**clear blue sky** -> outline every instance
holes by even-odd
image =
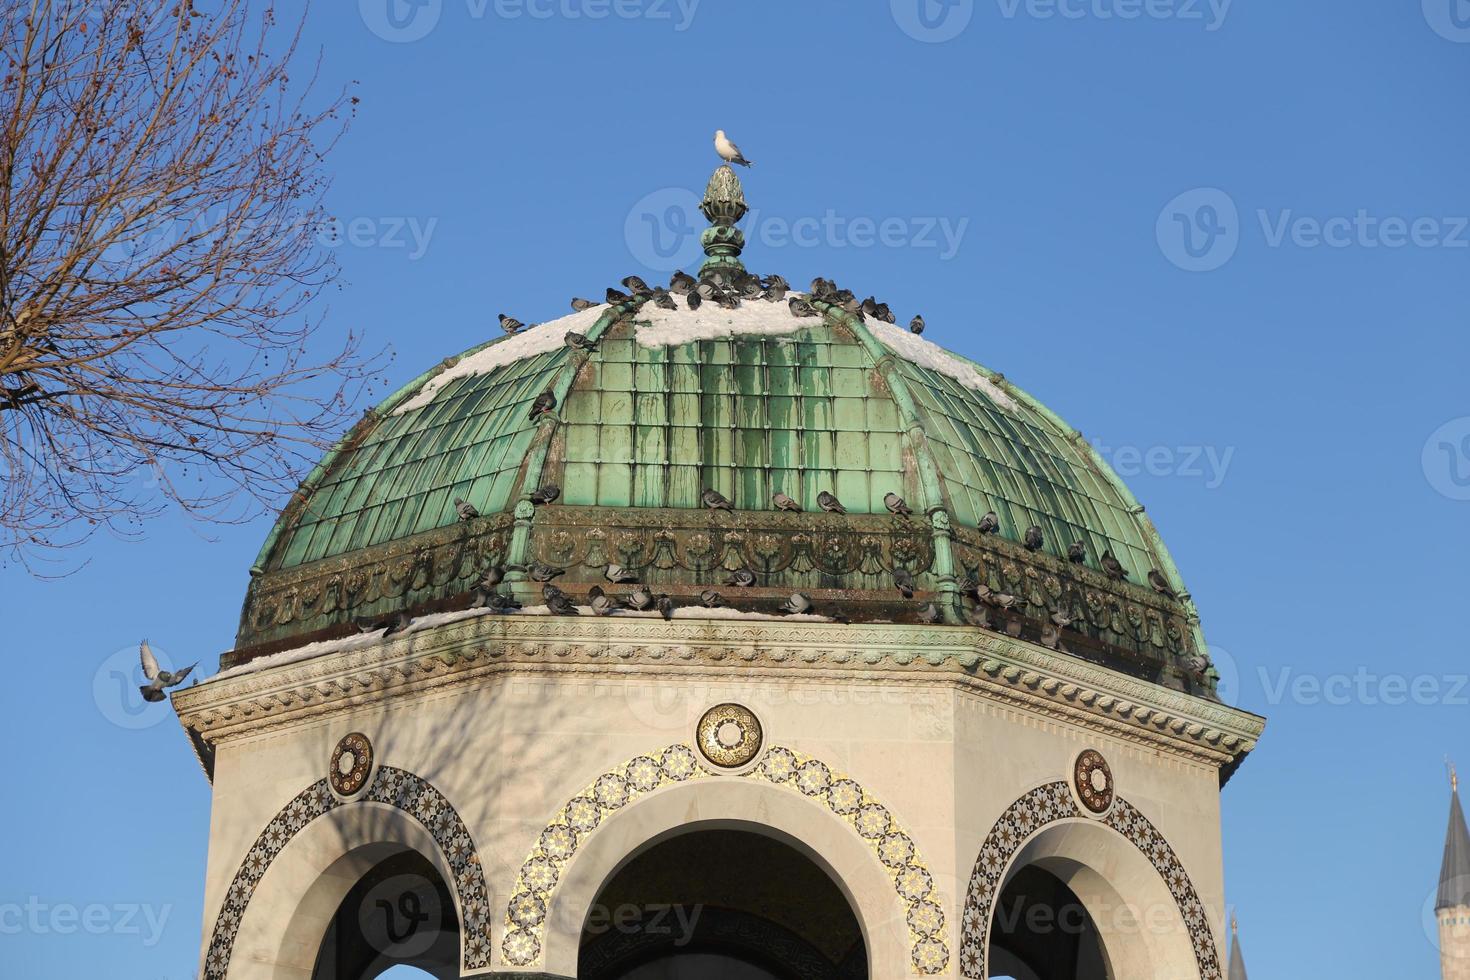
[[[745,177],[759,230],[746,252],[751,265],[802,282],[820,273],[927,317],[930,337],[1005,373],[1100,443],[1155,518],[1196,598],[1237,704],[1270,717],[1267,737],[1223,793],[1226,874],[1253,977],[1437,977],[1426,924],[1447,814],[1446,752],[1470,765],[1470,666],[1464,622],[1470,470],[1467,303],[1470,35],[1444,0],[1367,3],[1159,0],[973,0],[917,17],[917,0],[701,0],[545,0],[434,0],[402,29],[384,17],[384,1],[317,3],[309,27],[329,82],[359,79],[359,119],[336,155],[332,207],[357,228],[339,250],[345,282],[331,297],[330,324],[394,346],[391,386],[496,333],[495,313],[545,320],[678,245],[679,207],[712,170],[711,131],[723,126],[757,164]],[[164,705],[136,715],[116,705],[116,666],[131,666],[139,637],[210,672],[233,636],[248,569],[270,523],[206,531],[166,517],[139,543],[95,542],[89,567],[62,582],[34,582],[13,566],[1,572],[11,674],[0,698],[10,773],[0,825],[0,973],[31,978],[188,978],[197,966],[209,788]],[[94,934],[56,909],[92,907]]]

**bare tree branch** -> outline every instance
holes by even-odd
[[[282,32],[269,5],[217,0],[203,13],[187,0],[0,0],[5,32],[0,56],[0,387],[0,551],[32,568],[104,527],[127,535],[171,504],[204,521],[244,520],[288,491],[343,424],[377,367],[353,334],[323,357],[313,351],[321,320],[312,303],[338,270],[318,240],[327,183],[322,161],[343,131],[356,99],[340,92],[322,108],[309,107],[314,81],[290,76],[302,25]]]

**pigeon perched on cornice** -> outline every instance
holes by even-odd
[[[926,602],[920,608],[917,615],[919,622],[927,624],[934,624],[939,623],[942,619],[942,614],[939,608],[932,602]]]
[[[564,343],[569,348],[589,352],[595,352],[597,349],[597,344],[589,339],[583,334],[573,331],[567,331],[564,336]]]
[[[1040,643],[1050,649],[1066,652],[1062,644],[1060,630],[1053,624],[1048,623],[1043,626],[1040,637]]]
[[[1109,549],[1100,557],[1100,564],[1103,570],[1108,577],[1115,580],[1124,580],[1129,577],[1129,573],[1113,555]]]
[[[500,312],[499,317],[500,327],[508,334],[515,334],[525,327],[524,323],[513,317]]]
[[[683,295],[692,291],[697,286],[697,279],[680,270],[673,273],[670,280],[669,291],[675,294]]]
[[[727,580],[725,584],[744,588],[752,586],[756,584],[756,575],[748,568],[742,568],[734,571]]]
[[[911,321],[909,327],[910,332],[915,335],[921,335],[925,328],[925,322],[922,315],[915,315]]]
[[[657,597],[654,604],[656,609],[666,621],[671,620],[675,609],[675,603],[669,595],[662,594]]]
[[[533,505],[548,505],[558,499],[561,493],[560,487],[552,482],[543,485],[531,493],[528,498]]]
[[[627,294],[612,287],[607,287],[605,294],[606,302],[611,305],[617,305],[628,301],[631,297]]]
[[[638,574],[615,563],[610,563],[606,568],[604,574],[608,581],[617,584],[631,584],[638,582]]]
[[[581,312],[593,308],[599,304],[590,300],[578,297],[574,297],[571,301],[571,306],[574,311]]]
[[[829,491],[820,491],[817,499],[820,508],[824,511],[831,513],[846,514],[847,512],[845,508],[837,497]]]
[[[725,605],[722,595],[717,591],[713,589],[705,589],[700,594],[700,598],[703,605],[707,608],[719,608]]]
[[[1022,618],[1018,616],[1012,615],[1007,619],[1004,630],[1007,635],[1015,638],[1019,638],[1024,628],[1024,622]]]
[[[615,598],[608,596],[600,586],[593,586],[588,593],[588,603],[596,616],[607,616],[623,605],[621,601]]]
[[[791,296],[788,301],[788,306],[791,313],[795,316],[801,318],[812,318],[821,316],[821,313],[806,300],[799,296]]]
[[[632,294],[636,295],[650,293],[651,289],[643,279],[636,275],[629,275],[621,280],[621,284]]]
[[[711,510],[720,510],[733,511],[733,506],[730,500],[713,488],[706,488],[701,495],[701,501],[704,507]]]
[[[899,567],[894,569],[894,582],[896,587],[905,599],[911,599],[914,595],[916,584],[912,574],[905,568]]]
[[[359,632],[367,633],[382,629],[384,638],[405,631],[413,620],[406,612],[399,611],[386,616],[366,617],[354,617],[354,623]]]
[[[646,586],[641,585],[632,592],[628,600],[630,606],[635,610],[646,611],[654,607],[657,599]]]
[[[965,608],[965,620],[971,625],[989,630],[993,628],[991,623],[989,610],[983,605],[978,603]]]
[[[548,584],[543,590],[543,594],[548,610],[552,615],[563,616],[575,616],[580,615],[571,599],[559,589]]]
[[[997,514],[993,510],[983,515],[978,524],[978,531],[982,534],[988,534],[997,532],[1000,526]]]
[[[732,163],[747,167],[753,166],[752,162],[745,158],[736,144],[728,138],[723,130],[717,130],[714,137],[714,146],[718,155],[727,163]]]
[[[1043,529],[1038,525],[1031,525],[1024,534],[1023,545],[1028,551],[1037,551],[1043,546],[1044,540]]]
[[[1067,555],[1070,562],[1076,564],[1080,564],[1084,562],[1086,557],[1086,548],[1084,543],[1079,540],[1071,543],[1068,548]]]
[[[193,670],[197,663],[178,671],[168,671],[161,668],[146,639],[140,642],[140,658],[143,673],[149,684],[139,686],[140,693],[146,702],[161,702],[166,699],[165,689],[182,683]]]
[[[784,493],[777,492],[772,496],[773,503],[778,510],[790,512],[801,512],[802,509],[796,500]]]
[[[502,613],[519,610],[522,604],[513,596],[498,592],[490,592],[486,597],[487,601],[483,604],[495,612]]]
[[[1151,569],[1148,574],[1148,582],[1155,592],[1171,600],[1177,600],[1178,596],[1162,573],[1155,569]]]
[[[453,501],[459,520],[464,521],[472,520],[480,516],[478,510],[470,503],[462,498],[456,497]]]
[[[883,498],[885,506],[890,513],[902,516],[911,516],[912,512],[902,497],[895,493],[889,492]]]
[[[810,598],[801,592],[794,592],[780,606],[781,611],[790,614],[802,614],[810,612],[812,605]]]
[[[678,307],[673,298],[672,294],[667,291],[659,291],[654,294],[654,305],[660,309],[677,311]]]
[[[546,583],[559,576],[564,575],[567,569],[548,565],[537,561],[531,567],[529,573],[531,579],[537,582]]]
[[[497,565],[492,565],[486,569],[477,583],[477,587],[487,591],[492,590],[498,586],[503,580],[504,576],[504,567]]]

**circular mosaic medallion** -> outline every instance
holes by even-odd
[[[354,795],[362,790],[372,769],[373,755],[372,747],[367,737],[361,733],[354,732],[343,737],[337,744],[331,756],[329,775],[330,785],[335,792],[345,797]]]
[[[1114,784],[1110,768],[1100,753],[1091,748],[1080,753],[1074,765],[1074,787],[1080,801],[1087,810],[1094,814],[1103,814],[1111,807],[1114,797]]]
[[[754,759],[762,744],[763,736],[761,725],[754,714],[744,706],[732,703],[724,703],[710,708],[699,720],[696,731],[697,743],[701,751],[710,762],[725,768],[738,768]]]

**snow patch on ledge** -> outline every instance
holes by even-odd
[[[677,310],[662,309],[651,303],[645,304],[636,316],[638,323],[635,339],[640,346],[651,348],[679,346],[699,341],[722,339],[740,336],[777,336],[789,334],[823,322],[816,318],[798,318],[790,312],[788,301],[768,302],[762,299],[746,299],[737,310],[723,309],[712,301],[705,301],[697,311],[688,310],[684,305],[684,297],[676,297]]]
[[[507,613],[492,613],[488,606],[450,612],[430,614],[413,619],[406,629],[385,640],[381,629],[325,641],[320,641],[253,659],[246,663],[217,673],[208,682],[223,680],[296,663],[326,655],[370,647],[437,627],[487,615],[516,616],[548,616],[548,606],[538,605]],[[685,606],[674,609],[673,618],[680,620],[732,620],[782,622],[832,622],[830,617],[814,614],[777,615],[722,607]],[[618,610],[610,618],[662,619],[661,614],[656,611]],[[578,605],[579,614],[590,618],[594,616],[590,606]]]
[[[1000,387],[973,366],[952,355],[937,345],[907,330],[885,322],[869,319],[866,326],[881,342],[897,355],[921,367],[946,375],[966,387],[980,392],[993,402],[1015,412],[1018,408],[1014,399]]]
[[[416,393],[393,410],[392,415],[404,414],[428,405],[450,384],[457,379],[489,373],[497,368],[529,357],[552,352],[565,346],[565,332],[574,331],[585,334],[607,310],[606,304],[594,307],[526,328],[461,359],[455,364],[429,379]]]

